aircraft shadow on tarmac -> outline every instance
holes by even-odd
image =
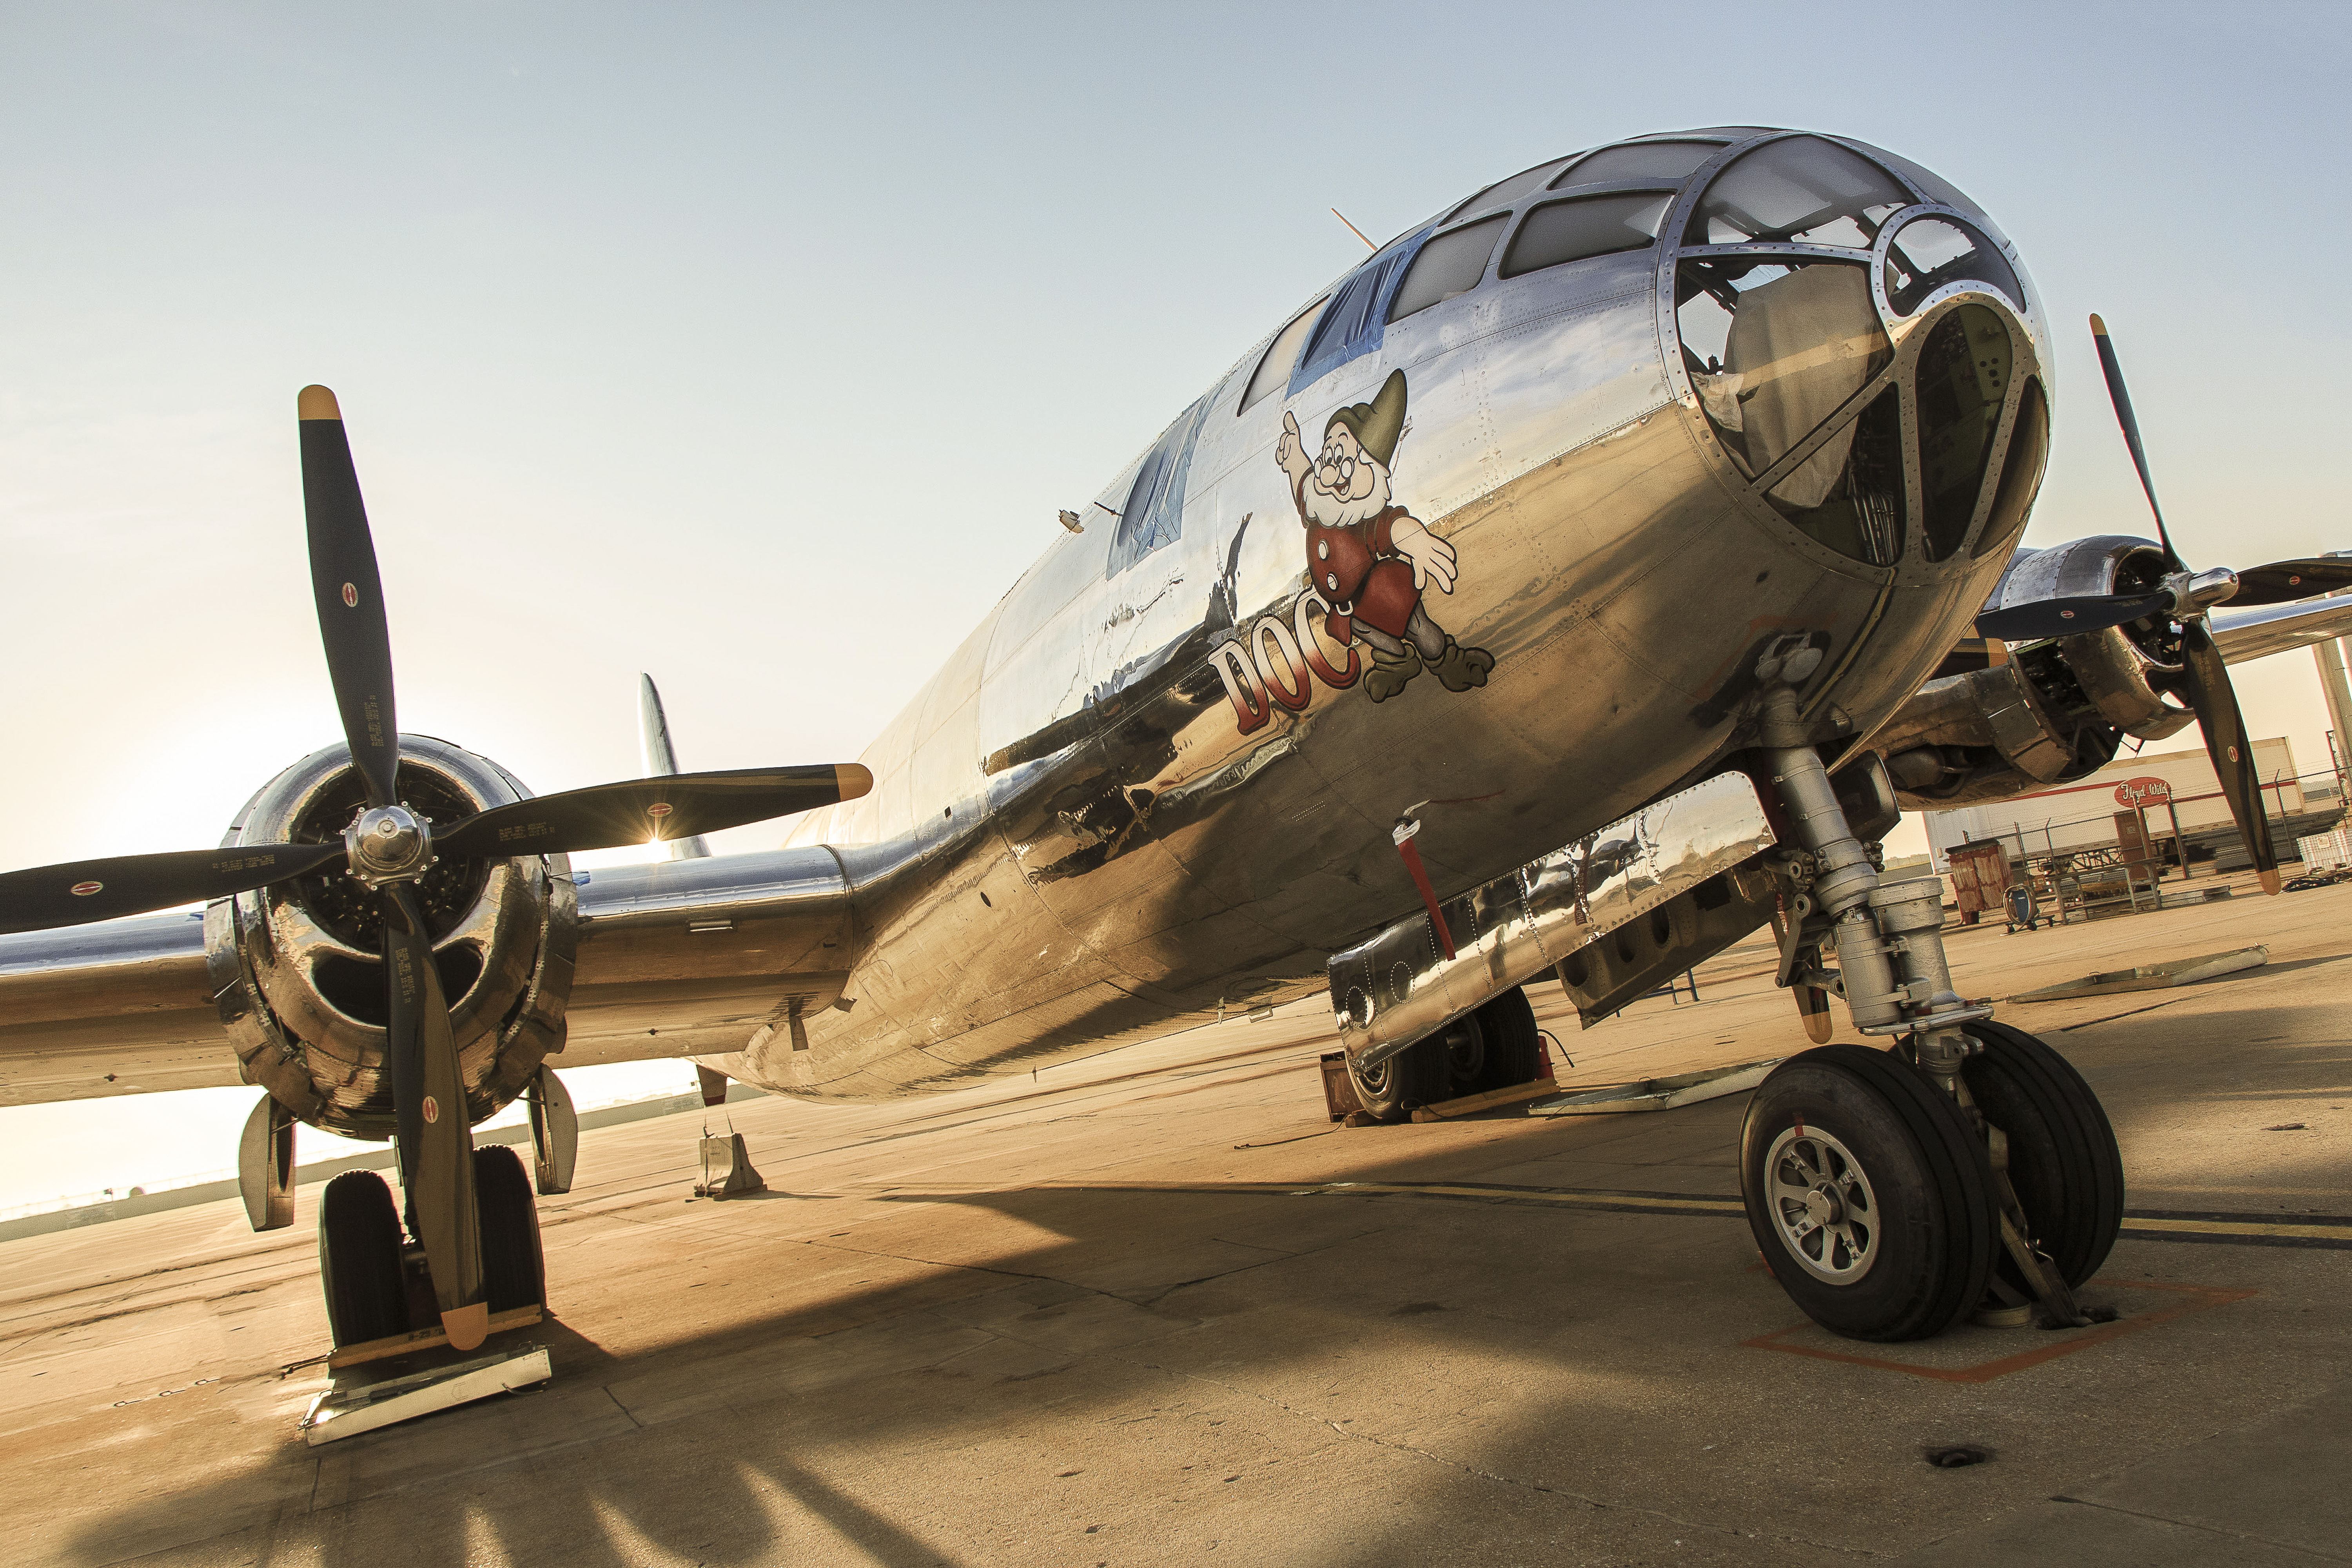
[[[1633,1301],[1668,1296],[1717,1343],[1788,1321],[1790,1307],[1769,1282],[1745,1272],[1754,1255],[1741,1220],[1553,1214],[1491,1205],[1110,1185],[901,1194],[839,1238],[774,1236],[727,1253],[730,1280],[803,1300],[623,1358],[560,1320],[530,1332],[550,1346],[559,1375],[545,1392],[512,1395],[311,1451],[290,1432],[265,1461],[286,1500],[256,1517],[235,1498],[250,1481],[125,1506],[81,1534],[79,1558],[101,1562],[189,1537],[191,1519],[234,1514],[287,1545],[313,1536],[320,1563],[496,1559],[630,1563],[655,1551],[709,1563],[767,1561],[817,1526],[891,1564],[961,1561],[970,1546],[935,1514],[919,1529],[880,1515],[814,1471],[873,1462],[921,1465],[992,1440],[1050,1406],[1071,1433],[1145,1412],[1215,1407],[1255,1426],[1253,1411],[1339,1444],[1333,1427],[1297,1408],[1299,1392],[1391,1378],[1396,1361],[1468,1368],[1477,1379],[1510,1379],[1535,1360],[1574,1367],[1580,1337]],[[1685,1186],[1720,1196],[1735,1185],[1725,1146],[1738,1124],[1736,1105],[1628,1129],[1722,1165]],[[1400,1131],[1339,1133],[1368,1156],[1329,1174],[1363,1182],[1448,1179],[1463,1161],[1411,1151]],[[1686,1289],[1660,1278],[1661,1260],[1627,1259],[1672,1234],[1705,1261]],[[769,1204],[754,1213],[805,1232],[794,1205]],[[1411,1418],[1383,1385],[1378,1425]],[[316,1465],[320,1479],[307,1497],[286,1471]],[[887,1262],[903,1278],[843,1289]],[[1355,1400],[1328,1414],[1349,1424],[1374,1414]],[[566,1224],[551,1216],[549,1255],[561,1256]],[[1470,1156],[1464,1177],[1493,1170],[1492,1153]]]
[[[1193,1183],[897,1189],[719,1210],[734,1232],[704,1273],[775,1301],[638,1353],[617,1356],[563,1321],[542,1327],[559,1373],[551,1386],[310,1451],[290,1433],[263,1462],[276,1487],[240,1475],[201,1492],[133,1501],[82,1532],[78,1556],[99,1563],[188,1540],[192,1517],[310,1548],[325,1563],[482,1560],[618,1565],[666,1552],[707,1564],[824,1559],[849,1542],[868,1561],[912,1564],[1014,1556],[1005,1521],[1066,1496],[1036,1478],[1145,1462],[1123,1435],[1161,1422],[1154,1474],[1186,1458],[1223,1474],[1238,1432],[1258,1463],[1356,1464],[1465,1521],[1480,1506],[1445,1492],[1474,1473],[1552,1493],[1591,1531],[1637,1531],[1639,1507],[1591,1505],[1654,1491],[1667,1407],[1704,1397],[1726,1429],[1770,1430],[1785,1401],[1823,1397],[1817,1363],[1729,1351],[1799,1315],[1766,1276],[1738,1214],[1664,1215],[1401,1195],[1353,1196],[1249,1185],[1254,1167],[1239,1157]],[[1347,1155],[1298,1184],[1475,1182],[1736,1196],[1737,1099],[1654,1115],[1557,1121],[1474,1143],[1423,1142],[1412,1128],[1339,1133],[1317,1146]],[[2105,1096],[2126,1151],[2181,1107],[2326,1092],[2346,1060],[2343,1041],[2241,1047],[2307,1010],[2265,1006],[2056,1036]],[[1349,1532],[1354,1561],[1404,1560],[1433,1525],[1431,1511],[1406,1507]],[[2252,1141],[2234,1179],[2288,1178],[2304,1155],[2285,1138]],[[604,1283],[605,1300],[639,1312],[692,1314],[682,1274],[631,1299]],[[1696,1479],[1683,1508],[1740,1521],[1736,1488]],[[551,1214],[547,1232],[559,1311],[570,1226],[610,1213]],[[857,1201],[839,1232],[810,1235],[803,1203]],[[1845,1503],[1826,1480],[1786,1506],[1816,1521]],[[1453,1455],[1450,1461],[1396,1469],[1396,1433]],[[620,1233],[605,1227],[577,1255],[610,1276]],[[1916,1465],[1916,1435],[1886,1443],[1887,1465]],[[936,1470],[936,1491],[908,1503],[909,1473]],[[1277,1471],[1304,1500],[1314,1492],[1305,1469]],[[851,1493],[892,1497],[887,1515]]]

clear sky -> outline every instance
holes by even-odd
[[[1439,5],[113,5],[0,8],[0,581],[10,766],[0,773],[0,866],[207,845],[273,771],[336,736],[303,560],[293,395],[314,380],[341,394],[385,570],[404,726],[488,751],[541,793],[634,774],[635,672],[656,673],[688,768],[849,759],[857,753],[1079,506],[1260,336],[1363,251],[1328,207],[1383,238],[1486,182],[1546,157],[1626,134],[1712,123],[1789,124],[1861,136],[1927,163],[1982,202],[2022,248],[2059,331],[2055,453],[2028,542],[2147,528],[2082,321],[2101,310],[2124,353],[2176,538],[2200,567],[2352,546],[2339,463],[2347,297],[2319,283],[2347,252],[2339,80],[2352,16],[2338,6],[1714,6]],[[2324,765],[2324,716],[2307,653],[2239,672],[2253,732],[2289,735],[2305,769]],[[774,842],[758,827],[722,837],[722,849]]]

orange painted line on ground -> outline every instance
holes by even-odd
[[[1740,1342],[1742,1347],[1768,1350],[1903,1373],[1952,1384],[1980,1384],[2166,1323],[2189,1314],[2252,1297],[2261,1292],[2253,1289],[2161,1285],[2140,1281],[2094,1280],[2090,1286],[2163,1291],[2189,1298],[2176,1305],[2095,1327],[2067,1340],[1973,1366],[1957,1369],[1930,1368],[1885,1359],[1779,1342],[1786,1336],[1815,1326],[1809,1321]]]

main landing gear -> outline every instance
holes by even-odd
[[[319,1236],[321,1277],[334,1346],[339,1350],[438,1326],[439,1317],[421,1244],[407,1239],[389,1184],[373,1171],[350,1171],[331,1179],[321,1198]],[[492,1316],[544,1303],[544,1265],[532,1184],[514,1149],[498,1143],[473,1151],[478,1220],[488,1310]]]
[[[1546,1058],[1533,1010],[1523,990],[1515,986],[1446,1026],[1443,1030],[1367,1069],[1349,1058],[1349,1074],[1363,1110],[1383,1121],[1403,1121],[1417,1107],[1531,1082],[1544,1076]]]
[[[320,1271],[333,1342],[338,1351],[439,1326],[443,1318],[413,1211],[405,1226],[390,1185],[373,1171],[352,1171],[332,1177],[322,1194],[319,1224]],[[528,1173],[515,1148],[498,1143],[470,1150],[484,1302],[490,1317],[545,1304],[544,1267],[536,1196],[569,1192],[576,1157],[579,1124],[568,1093],[553,1070],[542,1066],[525,1093],[532,1135],[533,1164]],[[292,1163],[289,1136],[285,1163]]]
[[[1798,716],[1793,688],[1811,671],[1767,662],[1764,742],[1774,782],[1794,833],[1770,858],[1786,896],[1779,984],[1806,993],[1842,996],[1863,1035],[1890,1040],[1894,1049],[1825,1045],[1783,1061],[1755,1091],[1743,1127],[1739,1169],[1748,1219],[1767,1264],[1795,1302],[1822,1327],[1852,1339],[1885,1342],[1932,1337],[1973,1311],[1990,1321],[2089,1322],[2074,1295],[2103,1262],[2121,1226],[2124,1184],[2117,1143],[2095,1097],[2065,1058],[2036,1037],[1991,1021],[1990,1006],[1970,1006],[1953,992],[1941,941],[1941,884],[1931,881],[1883,884]],[[1822,968],[1824,952],[1837,953],[1837,971]]]

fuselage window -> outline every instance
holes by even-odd
[[[1301,367],[1292,376],[1291,388],[1295,391],[1381,344],[1386,321],[1378,309],[1400,267],[1412,259],[1423,236],[1417,235],[1398,242],[1365,264],[1341,286],[1314,328]]]
[[[1567,160],[1556,159],[1509,177],[1485,189],[1449,214],[1446,221],[1452,221],[1472,215],[1511,205],[1522,195],[1539,189],[1563,166]]]
[[[1886,217],[1914,200],[1894,178],[1856,153],[1818,137],[1804,136],[1771,142],[1743,155],[1714,181],[1694,215],[1684,240],[1688,245],[1730,245],[1750,243],[1797,243],[1868,249]]]
[[[1190,458],[1208,403],[1202,398],[1179,417],[1155,444],[1139,467],[1115,531],[1106,571],[1107,579],[1181,537],[1181,512]]]
[[[1432,238],[1423,247],[1395,295],[1387,318],[1391,323],[1475,289],[1485,276],[1486,268],[1507,216],[1499,215]]]
[[[1319,300],[1286,326],[1270,345],[1255,371],[1241,400],[1237,413],[1246,412],[1251,406],[1286,386],[1303,343],[1325,301]]]
[[[1607,181],[1630,180],[1682,180],[1720,150],[1720,143],[1678,141],[1628,143],[1604,148],[1578,162],[1552,183],[1551,189],[1563,189]]]
[[[1628,193],[1553,202],[1533,208],[1522,221],[1506,255],[1499,275],[1506,278],[1592,257],[1643,248],[1653,245],[1673,199],[1672,193]]]

